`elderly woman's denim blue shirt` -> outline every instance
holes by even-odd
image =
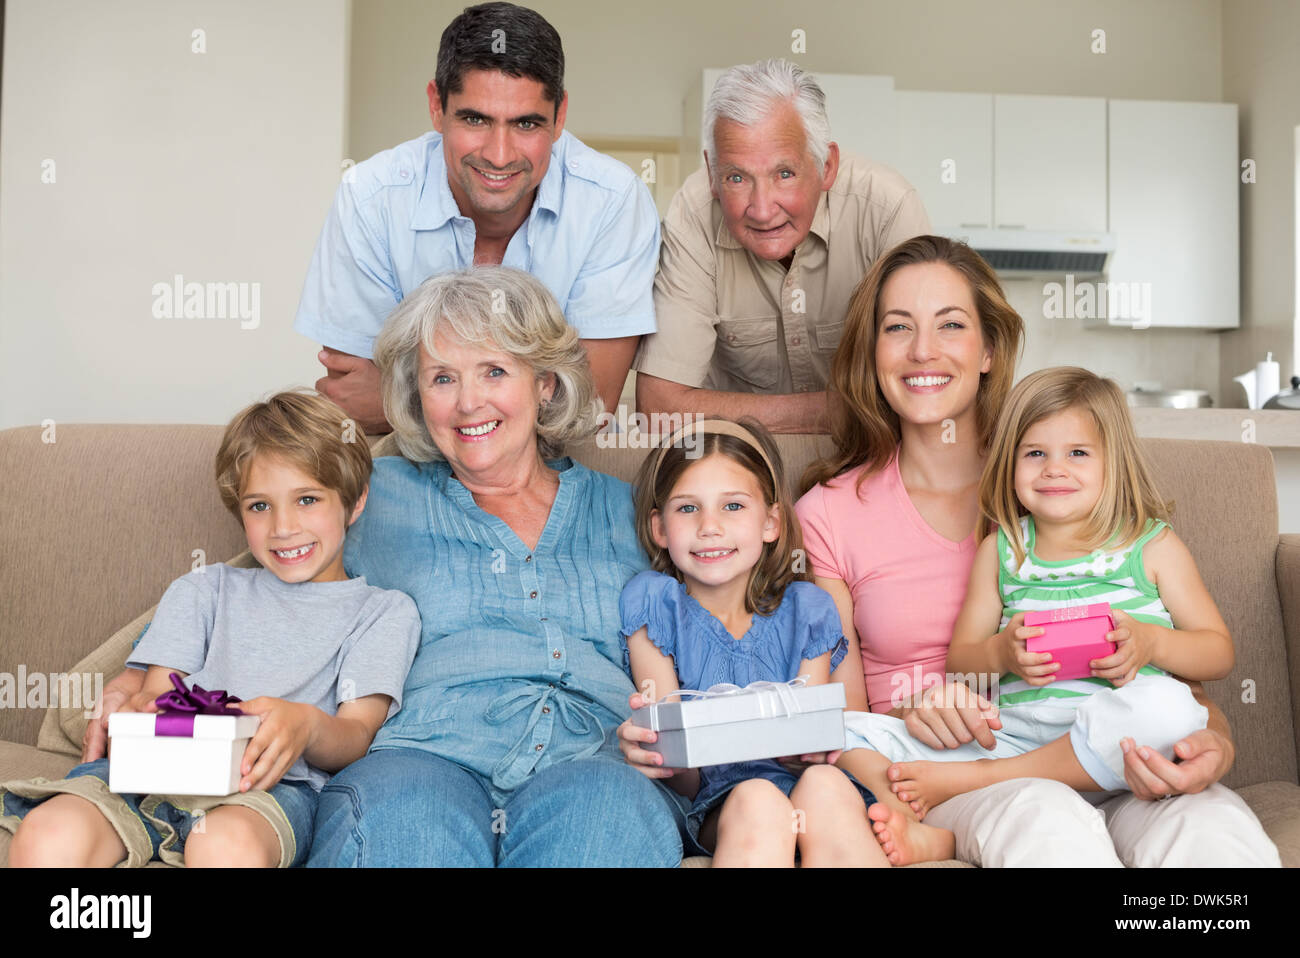
[[[560,484],[537,548],[530,551],[502,520],[482,510],[444,462],[414,463],[396,456],[376,459],[365,510],[348,532],[344,555],[346,571],[378,587],[403,590],[415,600],[423,620],[421,641],[405,685],[403,706],[379,731],[371,748],[407,747],[428,750],[489,778],[496,789],[511,790],[551,763],[595,754],[611,731],[629,715],[628,697],[634,688],[621,663],[619,597],[624,584],[649,565],[636,538],[630,485],[564,458],[548,464],[559,471]]]

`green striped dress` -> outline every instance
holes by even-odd
[[[1157,590],[1145,574],[1142,558],[1143,546],[1168,526],[1164,521],[1150,520],[1144,532],[1130,545],[1111,552],[1099,549],[1084,557],[1058,561],[1041,560],[1034,554],[1035,532],[1031,515],[1019,519],[1026,548],[1025,560],[1017,567],[1015,557],[1004,531],[999,529],[997,539],[999,562],[998,583],[1003,604],[1002,630],[1015,613],[1109,602],[1113,610],[1122,610],[1137,620],[1172,628],[1172,617],[1161,601]],[[1041,687],[1033,687],[1011,672],[1001,677],[998,700],[999,708],[1055,698],[1081,699],[1101,689],[1114,687],[1109,680],[1091,677],[1057,681]],[[1167,675],[1164,671],[1150,664],[1140,669],[1138,674]]]

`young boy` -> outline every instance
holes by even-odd
[[[285,392],[245,409],[228,425],[216,458],[216,479],[224,503],[242,523],[258,569],[239,569],[219,563],[191,572],[169,586],[147,630],[129,657],[128,666],[148,669],[142,690],[128,702],[125,711],[158,711],[153,699],[172,688],[168,674],[175,671],[207,689],[222,689],[245,700],[236,707],[263,720],[244,753],[238,793],[222,798],[120,795],[108,791],[108,758],[79,765],[61,782],[10,782],[0,786],[0,825],[16,832],[9,851],[9,865],[139,866],[154,858],[185,865],[292,866],[307,860],[318,791],[330,775],[364,755],[382,723],[400,708],[403,685],[419,642],[420,620],[414,602],[402,592],[377,588],[347,577],[342,562],[346,530],[364,509],[372,460],[363,437],[348,441],[354,433],[341,408],[315,393]]]

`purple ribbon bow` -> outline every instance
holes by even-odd
[[[175,688],[159,696],[154,702],[162,710],[155,718],[155,736],[192,737],[195,715],[237,715],[245,714],[232,704],[242,701],[237,697],[229,695],[223,690],[208,691],[197,685],[189,688],[179,674],[172,672],[169,676]]]

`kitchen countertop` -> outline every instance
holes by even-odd
[[[1197,439],[1238,442],[1244,441],[1253,422],[1254,442],[1274,448],[1300,449],[1300,410],[1257,410],[1230,408],[1175,409],[1156,407],[1131,407],[1130,411],[1138,436],[1158,438]]]

